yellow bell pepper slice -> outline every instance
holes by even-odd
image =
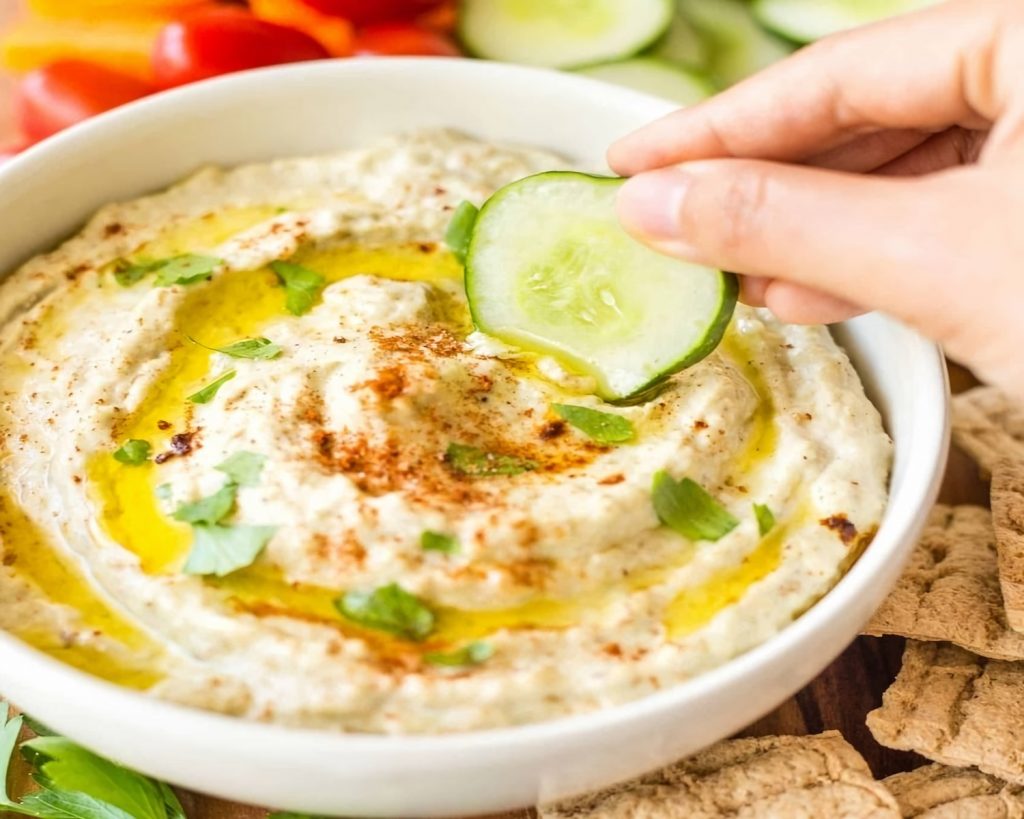
[[[88,60],[146,79],[150,79],[150,52],[157,34],[168,20],[157,17],[146,17],[84,20],[74,19],[45,19],[28,17],[8,29],[0,41],[0,65],[12,71],[28,71],[60,59],[74,58]]]
[[[323,14],[300,0],[250,0],[250,8],[255,16],[268,22],[286,26],[299,30],[319,41],[333,57],[351,56],[354,48],[354,36],[352,24],[342,18]]]

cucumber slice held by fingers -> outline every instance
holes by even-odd
[[[459,36],[468,50],[481,57],[505,61],[558,68],[571,68],[592,63],[629,57],[654,43],[668,28],[673,12],[672,0],[462,0],[459,18]]]
[[[837,32],[926,7],[935,4],[938,0],[754,0],[753,11],[764,26],[796,42],[811,42]]]
[[[654,95],[684,106],[693,105],[712,95],[715,89],[709,80],[697,72],[655,57],[640,57],[582,68],[575,72],[582,75],[631,88]]]
[[[475,325],[482,331],[524,349],[561,358],[574,369],[594,377],[600,397],[615,402],[636,397],[674,373],[703,359],[714,350],[725,332],[736,303],[737,281],[733,275],[668,257],[651,250],[628,235],[617,221],[614,202],[623,179],[593,176],[575,172],[547,172],[522,179],[499,190],[484,205],[473,228],[466,261],[466,290]]]

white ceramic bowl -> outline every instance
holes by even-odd
[[[767,712],[812,679],[851,641],[895,582],[936,494],[948,447],[948,389],[939,349],[885,317],[873,315],[849,323],[839,330],[896,442],[890,504],[874,543],[833,591],[774,639],[709,674],[644,699],[603,712],[525,727],[447,736],[410,738],[345,735],[262,725],[166,704],[93,678],[43,656],[7,635],[0,635],[0,693],[46,723],[98,752],[170,782],[219,796],[291,810],[357,816],[451,816],[505,810],[609,784],[674,760],[734,732]],[[564,74],[473,61],[384,59],[300,65],[238,75],[158,96],[84,124],[30,151],[0,170],[0,270],[8,270],[69,235],[101,204],[153,191],[208,163],[232,164],[362,145],[386,134],[426,126],[452,126],[486,138],[539,145],[595,165],[612,139],[669,110],[664,101]]]

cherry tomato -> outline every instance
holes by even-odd
[[[345,18],[357,25],[361,25],[396,20],[410,20],[440,4],[441,0],[301,0],[306,4],[322,13]]]
[[[313,38],[297,30],[258,19],[242,8],[225,7],[206,10],[186,17],[163,28],[154,45],[152,60],[154,78],[163,87],[171,87],[241,70],[285,63],[322,59],[330,56],[325,48]]]
[[[151,85],[133,76],[85,60],[65,59],[32,71],[23,78],[17,88],[15,96],[15,111],[24,134],[34,140],[40,140],[90,117],[145,96],[155,90]]]
[[[461,56],[461,52],[451,39],[440,33],[406,23],[384,23],[365,27],[357,32],[355,50],[356,55],[396,56],[404,55],[415,56],[445,56],[454,57]]]

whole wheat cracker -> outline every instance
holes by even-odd
[[[972,768],[956,768],[935,763],[907,772],[895,774],[881,781],[894,796],[905,819],[1022,819],[1024,815],[1024,789]]]
[[[1008,622],[1013,629],[1024,633],[1024,463],[1003,458],[994,466],[991,490],[991,501],[1000,581]]]
[[[989,477],[998,461],[1005,457],[1024,463],[1024,407],[1011,399],[995,387],[980,386],[953,397],[953,415],[952,428],[954,442],[976,461],[984,477]]]
[[[692,757],[628,783],[573,800],[539,808],[539,819],[714,819],[721,816],[748,819],[834,817],[838,819],[887,819],[900,816],[893,796],[873,778],[864,759],[835,730],[812,736],[750,738],[724,741]]]
[[[903,665],[896,679],[883,696],[882,706],[867,715],[867,725],[878,742],[894,749],[915,751],[937,762],[955,766],[974,767],[1017,784],[1024,783],[1024,663],[985,659],[950,644],[908,641],[903,657]]]
[[[895,634],[919,640],[952,642],[975,653],[995,659],[1024,660],[1024,636],[1010,628],[1000,586],[994,531],[990,512],[982,507],[937,505],[899,582],[864,630],[869,635]]]

